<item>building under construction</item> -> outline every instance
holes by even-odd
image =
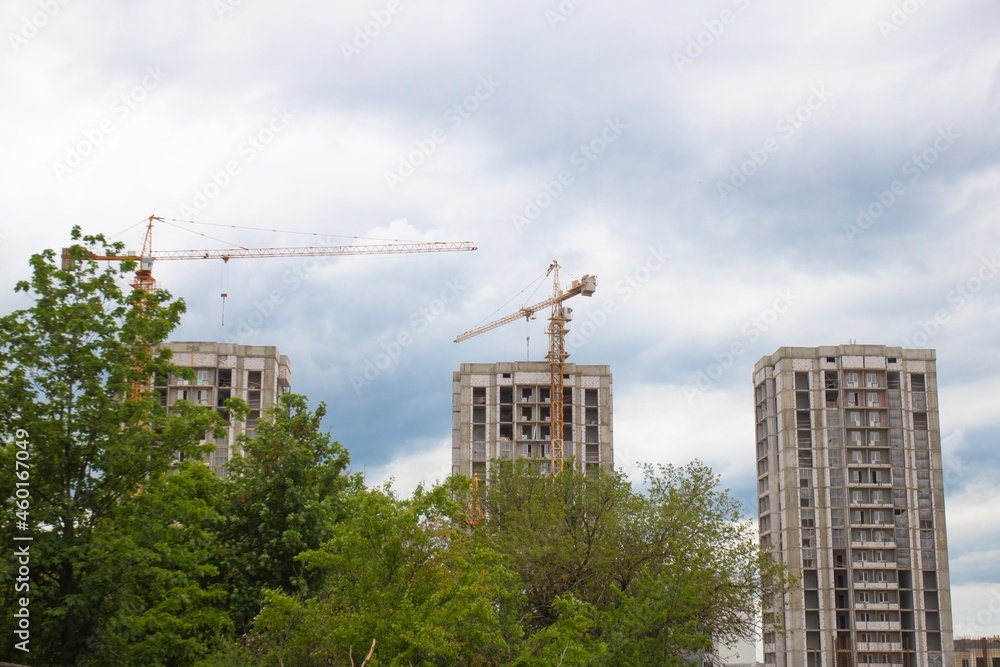
[[[481,363],[465,363],[453,375],[453,425],[452,472],[485,479],[492,461],[510,461],[521,458],[537,462],[541,471],[550,472],[552,462],[552,405],[550,364],[545,361],[531,362]],[[587,472],[611,471],[613,467],[612,418],[612,379],[609,366],[566,363],[563,370],[563,440],[566,461]]]
[[[210,342],[168,342],[158,347],[172,350],[174,365],[193,370],[194,379],[190,380],[173,374],[155,377],[154,388],[160,395],[162,404],[169,410],[179,401],[210,407],[222,412],[228,398],[241,398],[248,404],[250,411],[245,422],[230,422],[226,436],[214,441],[215,450],[206,455],[206,462],[217,475],[225,476],[227,463],[238,450],[237,437],[244,434],[252,437],[263,412],[271,408],[282,394],[290,391],[291,373],[289,358],[279,353],[275,346],[257,346]]]
[[[981,637],[979,638],[954,639],[955,651],[954,667],[1000,667],[1000,637]]]
[[[935,354],[933,350],[855,344],[809,348],[783,347],[756,362],[753,378],[756,412],[756,446],[760,540],[799,583],[785,594],[765,601],[764,663],[781,667],[821,667],[881,664],[903,667],[945,667],[953,663],[952,618]]]

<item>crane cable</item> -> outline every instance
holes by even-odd
[[[535,285],[531,293],[521,304],[527,304],[538,290],[540,288],[541,282],[546,276],[546,274],[542,274],[509,299],[488,315],[483,318],[472,327],[473,329],[490,319],[494,319],[496,314],[534,285]]]
[[[347,235],[327,234],[323,234],[316,232],[306,232],[302,231],[278,229],[215,223],[169,218],[161,218],[162,220],[171,222],[220,227],[277,233],[293,234],[320,237],[349,239],[353,240],[408,243],[418,242],[418,241],[390,238],[371,237]]]

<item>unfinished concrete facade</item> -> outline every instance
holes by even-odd
[[[215,450],[206,455],[206,462],[217,475],[224,476],[228,462],[237,450],[237,437],[242,434],[253,436],[262,412],[273,406],[282,394],[290,391],[291,374],[290,361],[273,346],[257,346],[210,342],[168,342],[159,347],[172,350],[174,365],[192,369],[196,378],[190,381],[172,374],[154,379],[154,386],[168,410],[179,401],[212,407],[221,413],[228,398],[241,398],[249,404],[250,412],[245,423],[234,422],[229,427],[227,437],[214,440]]]
[[[452,472],[486,479],[491,461],[519,458],[537,461],[541,471],[549,472],[551,453],[551,429],[550,370],[548,362],[465,363],[453,375],[453,419]],[[578,469],[595,472],[599,470],[610,472],[613,467],[612,423],[612,380],[609,366],[566,363],[564,377],[564,445],[567,462],[571,457]]]
[[[912,667],[942,667],[952,663],[953,639],[935,357],[934,351],[881,346],[843,345],[812,348],[782,348],[756,362],[754,377],[760,539],[800,583],[781,599],[770,600],[768,613],[786,631],[782,633],[765,626],[764,664],[797,667],[878,664]]]

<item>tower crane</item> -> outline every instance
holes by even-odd
[[[472,242],[398,242],[364,245],[278,247],[260,248],[237,247],[225,249],[152,251],[152,232],[155,221],[165,222],[163,217],[150,215],[148,219],[142,249],[139,254],[127,253],[120,255],[102,255],[91,253],[88,259],[108,261],[134,260],[138,262],[134,279],[131,284],[134,289],[148,293],[156,290],[157,285],[152,273],[153,260],[223,259],[223,263],[235,258],[294,257],[424,253],[478,250]],[[146,385],[142,383],[132,383],[132,397],[138,396]],[[72,257],[65,249],[61,255],[65,267]]]
[[[550,366],[551,422],[551,461],[553,474],[557,474],[562,470],[565,458],[564,451],[564,367],[568,354],[565,347],[565,338],[568,332],[567,324],[572,318],[572,309],[564,308],[563,302],[577,295],[592,296],[596,290],[597,280],[594,275],[584,275],[581,279],[572,281],[570,288],[564,291],[559,284],[559,263],[553,259],[545,275],[553,275],[553,293],[550,298],[530,306],[522,306],[519,311],[465,332],[456,337],[454,342],[458,343],[521,318],[532,319],[535,313],[547,307],[552,307],[547,332],[549,336],[549,350],[546,356]]]
[[[148,292],[156,290],[156,282],[152,274],[153,260],[221,259],[225,262],[237,258],[293,257],[418,253],[462,251],[473,251],[478,248],[471,242],[399,242],[365,245],[317,246],[256,248],[240,247],[225,249],[152,251],[152,233],[154,221],[164,221],[163,217],[151,215],[148,219],[142,250],[138,255],[133,253],[113,256],[91,254],[89,259],[110,261],[135,260],[139,263],[132,286],[136,289]],[[61,257],[66,260],[71,257],[64,251]]]

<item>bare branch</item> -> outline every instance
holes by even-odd
[[[362,663],[360,667],[366,667],[373,655],[375,649],[376,641],[377,640],[373,639],[370,649],[368,653]]]

